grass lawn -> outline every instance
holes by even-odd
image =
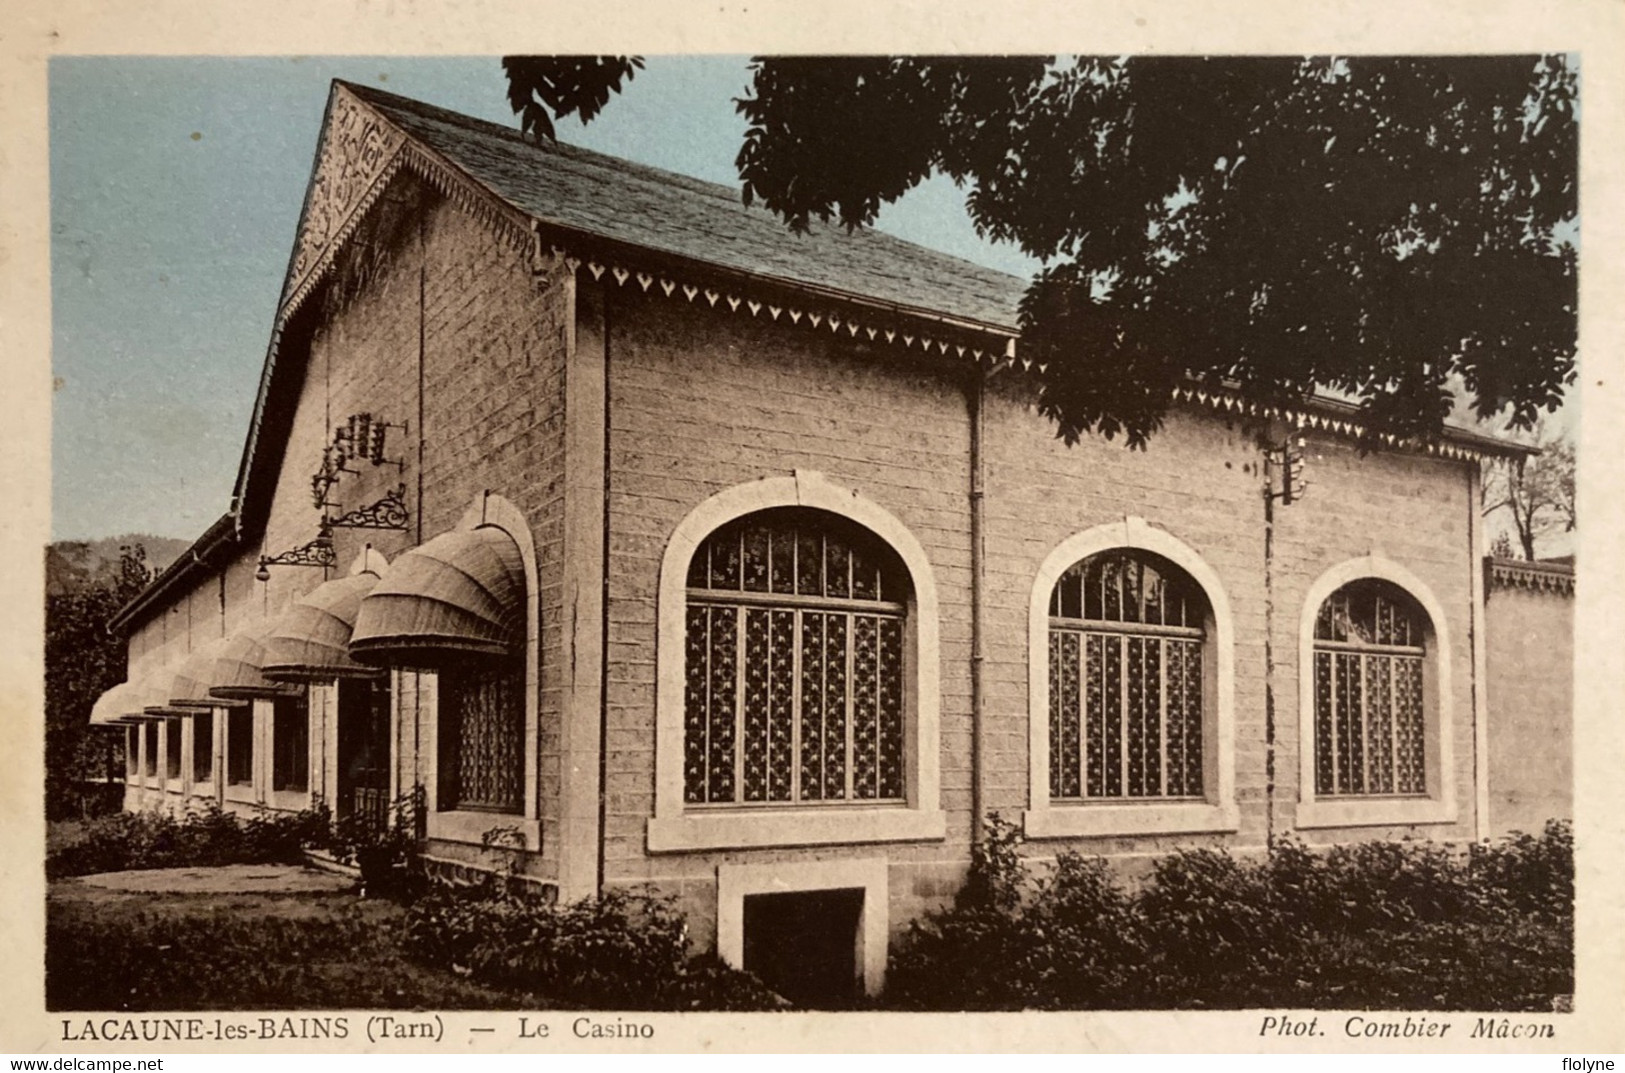
[[[526,993],[487,986],[455,974],[450,967],[427,967],[408,960],[397,941],[404,910],[394,903],[342,893],[234,894],[205,893],[159,894],[106,890],[71,879],[51,882],[47,897],[46,1005],[52,1010],[330,1009],[334,1008],[539,1009],[553,1005]]]

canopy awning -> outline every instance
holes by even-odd
[[[142,710],[145,705],[137,698],[134,684],[130,682],[122,682],[103,692],[94,703],[89,721],[92,726],[115,726],[123,724],[126,716],[133,712]]]
[[[171,713],[164,710],[167,700],[167,684],[170,671],[151,672],[133,681],[125,704],[126,708],[123,716],[124,722],[141,722],[166,717]]]
[[[159,681],[167,681],[167,701],[174,707],[188,709],[211,708],[241,701],[229,701],[211,695],[213,666],[223,653],[230,638],[221,638],[206,643],[193,651],[180,665],[173,675]]]
[[[470,657],[500,657],[515,654],[523,649],[526,625],[524,560],[513,538],[497,527],[451,531],[401,555],[361,603],[350,642],[349,653],[358,660],[377,665],[433,666]]]
[[[170,698],[172,682],[175,676],[173,670],[163,670],[152,675],[145,685],[146,703],[145,712],[146,716],[168,718],[188,715],[198,711],[196,707],[174,704]]]
[[[294,695],[299,691],[293,686],[273,681],[264,676],[263,669],[266,656],[266,639],[275,622],[261,622],[227,638],[205,673],[210,695],[215,698],[240,701]]]
[[[296,602],[276,620],[265,642],[264,676],[274,681],[296,682],[325,681],[341,678],[374,677],[382,672],[358,662],[350,656],[349,645],[362,601],[380,581],[376,573],[364,572],[326,582]]]

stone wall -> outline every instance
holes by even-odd
[[[560,650],[564,404],[563,381],[571,324],[571,284],[561,277],[535,279],[523,253],[404,171],[394,179],[326,282],[308,300],[320,309],[307,352],[286,341],[276,360],[301,380],[287,440],[260,446],[279,457],[275,488],[261,540],[139,622],[129,639],[132,677],[177,664],[193,647],[278,614],[325,579],[322,569],[273,565],[268,582],[254,580],[258,557],[297,548],[316,536],[320,520],[309,485],[335,427],[361,411],[390,424],[385,454],[403,467],[352,460],[331,493],[338,513],[368,505],[402,483],[410,519],[408,532],[339,528],[332,532],[338,565],[326,575],[342,576],[369,543],[389,559],[451,528],[486,491],[507,498],[529,519],[536,550],[541,613],[539,799],[543,825],[556,818],[561,761],[557,739]],[[425,735],[432,732],[431,711],[417,703],[417,674],[397,675],[403,716],[398,737],[402,790],[433,777]],[[324,740],[320,727],[312,726],[313,744]]]
[[[1486,628],[1488,668],[1489,828],[1496,835],[1518,830],[1537,834],[1549,819],[1573,819],[1573,780],[1574,574],[1567,565],[1495,560],[1486,562]]]
[[[613,286],[608,290],[610,413],[609,745],[606,796],[606,874],[611,883],[654,882],[680,892],[699,921],[714,913],[718,865],[883,857],[890,863],[892,920],[900,924],[954,891],[968,861],[972,819],[970,422],[964,364],[705,308]],[[1193,407],[1176,412],[1144,452],[1094,437],[1070,447],[1057,440],[1021,373],[995,375],[985,400],[986,513],[985,809],[1019,823],[1030,801],[1029,616],[1037,567],[1063,539],[1135,517],[1189,546],[1216,575],[1234,615],[1235,802],[1240,820],[1231,831],[1034,840],[1028,851],[1043,856],[1065,849],[1137,857],[1195,843],[1257,852],[1269,834],[1294,829],[1299,741],[1298,664],[1305,595],[1318,577],[1342,563],[1371,556],[1400,564],[1432,591],[1447,621],[1455,761],[1449,785],[1439,790],[1452,822],[1323,827],[1297,832],[1312,843],[1411,835],[1459,840],[1473,833],[1472,468],[1422,454],[1361,453],[1350,443],[1311,433],[1307,446],[1310,493],[1290,506],[1278,505],[1267,551],[1260,427]],[[645,837],[656,794],[657,596],[661,559],[673,529],[704,500],[733,486],[812,470],[890,511],[926,549],[940,600],[940,801],[947,818],[946,840],[650,854]],[[1273,664],[1274,774],[1268,764],[1266,636]]]

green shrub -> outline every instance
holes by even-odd
[[[1147,983],[1153,990],[1183,997],[1189,995],[1202,1003],[1207,995],[1234,995],[1234,989],[1261,975],[1276,972],[1298,950],[1298,939],[1276,898],[1267,869],[1238,861],[1222,851],[1201,849],[1180,851],[1158,860],[1151,880],[1137,898],[1148,961]]]
[[[211,802],[178,818],[159,812],[119,813],[82,823],[76,839],[56,847],[47,854],[46,875],[51,878],[116,871],[245,863],[297,863],[304,848],[324,845],[328,839],[329,816],[324,806],[293,813],[257,812],[245,822]]]
[[[1034,943],[1025,963],[1033,979],[1028,1004],[1043,1008],[1131,1008],[1141,1003],[1146,981],[1140,968],[1146,961],[1146,931],[1139,907],[1120,884],[1105,861],[1068,852],[1060,855],[1050,873],[1038,882],[1028,917],[1032,923]]]
[[[356,865],[361,873],[363,894],[410,898],[420,894],[425,884],[419,860],[419,850],[426,813],[426,795],[420,784],[393,801],[389,815],[382,817],[360,811],[351,812],[334,823],[326,847],[340,863]]]
[[[596,897],[561,906],[513,895],[505,883],[470,889],[434,888],[409,908],[403,942],[410,954],[426,963],[449,965],[483,982],[531,991],[587,1007],[622,1009],[769,1009],[779,1004],[777,998],[752,977],[711,960],[689,960],[686,923],[671,901],[643,891],[608,890]]]
[[[1574,901],[1574,868],[1572,827],[1567,821],[1554,820],[1547,822],[1541,836],[1520,833],[1498,842],[1472,846],[1469,866],[1482,885],[1500,897],[1511,912],[1536,915],[1555,920],[1572,917]]]
[[[973,847],[970,871],[951,908],[913,921],[888,965],[886,1004],[905,1009],[990,1010],[1020,1008],[1031,1003],[1031,987],[1040,941],[1025,916],[1032,878],[1019,851],[1020,830],[995,814],[989,817],[985,837]]]
[[[995,820],[974,857],[970,880],[953,906],[914,923],[892,957],[886,1004],[911,1009],[1287,1007],[1546,1010],[1573,987],[1572,840],[1567,824],[1551,824],[1540,837],[1524,835],[1462,853],[1426,842],[1373,842],[1314,851],[1291,839],[1278,842],[1263,861],[1243,862],[1218,849],[1187,849],[1162,857],[1139,889],[1125,892],[1105,862],[1064,853],[1041,879],[1025,866],[1016,829]]]

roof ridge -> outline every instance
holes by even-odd
[[[744,203],[738,188],[591,149],[562,140],[545,141],[528,137],[520,130],[392,92],[335,78],[334,85],[341,85],[369,103],[398,108],[421,117],[484,135],[494,136],[538,153],[555,155],[662,186],[679,186],[689,191],[717,199],[742,212],[774,216],[768,209]],[[1026,285],[1026,279],[948,252],[914,242],[864,224],[855,229],[874,241],[918,251],[962,266],[988,280],[997,279]],[[846,231],[842,224],[811,220],[813,228],[827,228],[831,231]],[[786,226],[783,230],[787,238],[799,238]]]
[[[674,179],[703,191],[726,197],[732,193],[732,188],[722,184],[593,150],[562,140],[545,141],[528,137],[519,129],[384,90],[334,78],[335,84],[342,85],[370,103],[392,105],[428,118],[499,137],[533,150],[613,165],[619,168],[646,171],[663,181]]]

